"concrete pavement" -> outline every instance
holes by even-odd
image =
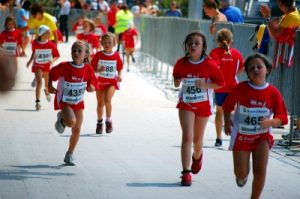
[[[121,90],[117,91],[113,99],[113,118],[114,130],[112,134],[95,135],[96,119],[96,100],[95,93],[87,93],[85,97],[86,108],[84,112],[84,120],[80,140],[75,152],[76,166],[63,166],[63,159],[67,148],[70,135],[70,129],[66,130],[64,134],[58,134],[54,128],[56,113],[53,109],[53,103],[47,102],[45,96],[41,96],[42,110],[36,113],[34,105],[34,90],[30,85],[33,75],[25,66],[30,54],[28,50],[28,57],[19,59],[18,81],[13,91],[5,95],[0,95],[0,157],[0,199],[70,199],[104,199],[108,198],[117,199],[121,198],[136,199],[194,198],[203,199],[225,198],[238,199],[250,197],[252,176],[251,172],[248,182],[244,188],[238,188],[235,183],[231,153],[227,150],[229,138],[224,136],[224,145],[221,149],[213,147],[215,135],[213,119],[209,122],[206,131],[204,145],[204,161],[202,171],[197,175],[193,175],[193,185],[189,187],[180,187],[180,173],[181,169],[180,154],[181,131],[175,106],[176,102],[166,99],[165,93],[153,85],[139,73],[137,68],[133,68],[133,72],[124,72]],[[276,146],[270,155],[267,179],[262,197],[266,199],[295,199],[300,198],[300,158],[296,156],[292,158],[285,156],[285,150]],[[62,56],[61,60],[70,60],[70,44],[61,44],[60,51]]]

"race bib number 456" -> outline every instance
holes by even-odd
[[[203,102],[208,100],[207,93],[207,89],[205,89],[197,88],[196,85],[195,86],[197,80],[202,80],[199,78],[187,78],[182,80],[182,97],[184,102],[187,103],[192,103]]]
[[[70,104],[77,104],[83,101],[84,97],[84,93],[86,89],[87,83],[85,82],[75,82],[77,83],[69,82],[64,82],[63,91],[63,99],[62,97],[63,102]]]
[[[104,67],[104,71],[100,72],[97,73],[97,76],[100,77],[111,79],[114,79],[116,75],[116,70],[117,66],[116,68],[117,63],[116,60],[99,60],[98,65],[98,70],[102,69],[102,67]]]
[[[240,106],[239,113],[240,117],[239,122],[239,132],[242,134],[252,135],[257,134],[261,134],[267,132],[268,132],[269,129],[265,129],[261,128],[261,122],[266,118],[270,118],[271,114],[269,109],[265,107],[253,108],[249,108],[242,106]]]

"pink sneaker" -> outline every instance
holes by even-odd
[[[190,173],[190,171],[182,171],[181,181],[181,185],[184,186],[191,186],[192,182],[192,177]]]
[[[192,156],[192,162],[191,171],[193,174],[197,174],[201,169],[202,167],[203,151],[202,152],[199,159],[197,160],[194,159],[194,156]]]

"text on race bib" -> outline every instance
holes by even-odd
[[[187,78],[182,80],[182,98],[185,103],[194,103],[203,102],[208,100],[207,91],[207,89],[203,89],[199,88],[196,87],[196,81],[199,80],[203,79],[204,80],[203,78]]]
[[[3,43],[3,48],[5,52],[9,55],[16,55],[17,43],[15,42],[7,42]]]
[[[35,52],[36,52],[35,59],[36,63],[41,64],[45,64],[52,60],[52,49],[36,49]]]
[[[86,89],[87,85],[87,83],[85,82],[79,82],[73,83],[75,82],[69,82],[65,81],[63,87],[63,99],[62,97],[63,102],[70,104],[77,104],[83,101],[84,97],[84,93]]]
[[[244,106],[240,106],[238,112],[239,110],[239,132],[242,134],[252,135],[255,134],[261,134],[269,131],[269,129],[264,129],[261,127],[261,123],[265,118],[269,118],[271,117],[271,113],[269,109],[265,107],[248,108]]]
[[[98,70],[100,70],[103,66],[104,68],[105,69],[101,72],[99,72],[96,74],[99,78],[100,77],[111,79],[114,79],[116,75],[117,61],[115,60],[99,60],[98,65]]]

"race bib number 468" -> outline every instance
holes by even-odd
[[[87,84],[85,83],[87,82],[75,82],[77,83],[69,82],[65,82],[63,88],[63,99],[62,97],[63,102],[70,104],[77,104],[83,101],[84,97],[84,93],[86,89]]]
[[[100,77],[111,79],[114,79],[116,75],[116,70],[117,66],[116,68],[117,63],[116,60],[99,60],[98,65],[98,71],[100,68],[101,70],[103,66],[104,67],[104,71],[100,72],[97,73],[97,76]]]
[[[196,81],[198,80],[202,80],[199,78],[187,78],[182,80],[182,93],[183,93],[182,97],[184,102],[187,103],[194,103],[206,101],[208,100],[207,93],[207,89],[203,89],[199,88],[196,87]]]

